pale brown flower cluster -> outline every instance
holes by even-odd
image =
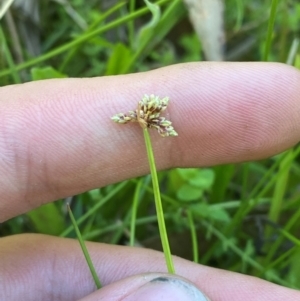
[[[178,136],[177,132],[173,129],[172,122],[163,117],[159,116],[167,107],[169,100],[168,96],[161,99],[157,96],[153,95],[145,95],[142,99],[138,104],[138,108],[134,111],[129,111],[127,114],[121,113],[115,115],[111,118],[114,122],[118,123],[125,124],[129,122],[138,122],[142,128],[153,128],[157,130],[159,134],[163,137],[172,136]]]

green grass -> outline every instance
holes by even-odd
[[[203,169],[175,169],[157,173],[164,210],[164,216],[172,252],[203,264],[256,276],[290,287],[300,289],[299,244],[300,214],[300,197],[299,188],[300,172],[299,157],[300,147],[297,146],[275,157],[260,161],[219,166]],[[181,1],[158,1],[160,12],[155,8],[152,16],[149,9],[139,1],[132,0],[127,4],[121,1],[106,11],[101,11],[92,2],[70,1],[76,11],[88,25],[86,30],[81,29],[57,2],[48,10],[46,4],[41,4],[41,54],[33,58],[22,41],[24,62],[16,64],[14,42],[7,24],[3,22],[0,28],[0,86],[51,77],[83,77],[143,71],[171,64],[202,59],[201,45],[188,25],[188,17]],[[161,249],[157,219],[154,213],[153,190],[150,179],[146,176],[86,192],[73,198],[77,200],[71,203],[72,211],[84,239],[108,243],[138,245]],[[271,61],[286,62],[293,43],[299,33],[300,5],[297,0],[283,1],[248,1],[226,0],[225,19],[228,54],[251,38],[255,38],[251,48],[235,59],[241,61]],[[28,232],[44,233],[66,237],[76,237],[63,199],[2,224],[0,236]],[[300,54],[297,50],[295,63],[300,69]],[[119,198],[123,201],[116,207],[116,202]],[[178,33],[178,27],[185,29]],[[123,64],[118,64],[121,57]]]
[[[175,269],[171,253],[167,231],[164,218],[163,206],[162,205],[161,196],[155,161],[152,145],[148,129],[144,127],[143,132],[147,153],[150,169],[152,179],[153,187],[153,191],[155,203],[157,217],[158,227],[162,245],[163,250],[167,267],[169,273],[175,274]]]
[[[83,238],[82,237],[81,233],[78,227],[75,219],[69,204],[67,204],[67,207],[71,221],[75,230],[78,240],[82,250],[84,256],[89,268],[97,289],[100,289],[102,286],[99,278],[97,274],[93,264],[90,256]]]

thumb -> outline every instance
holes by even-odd
[[[120,280],[104,287],[90,295],[80,300],[81,301],[94,301],[98,300],[115,301],[137,301],[141,300],[146,301],[154,301],[158,300],[173,301],[210,301],[206,295],[202,292],[191,282],[181,277],[167,274],[151,273],[147,274],[143,274],[130,277]]]

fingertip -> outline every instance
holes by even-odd
[[[206,295],[202,292],[193,284],[185,279],[167,276],[162,276],[155,278],[141,287],[140,287],[130,295],[125,297],[122,301],[135,301],[139,300],[150,301],[162,300],[171,301],[209,301]]]
[[[88,296],[80,300],[83,301],[106,300],[115,301],[137,301],[141,300],[146,301],[154,301],[158,300],[173,301],[211,301],[202,291],[187,279],[174,275],[152,273],[154,274],[146,274],[133,276],[114,283],[103,288]]]

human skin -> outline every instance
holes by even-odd
[[[148,173],[149,169],[141,130],[137,124],[122,126],[111,122],[110,117],[117,113],[135,109],[138,101],[145,93],[171,97],[167,112],[179,137],[161,138],[154,130],[151,134],[158,169],[177,167],[194,167],[256,160],[272,156],[296,144],[300,139],[300,73],[296,69],[282,64],[264,63],[190,63],[171,66],[144,73],[86,79],[70,79],[48,80],[0,88],[0,174],[6,176],[0,176],[0,223],[42,204],[98,187]],[[151,273],[165,272],[164,260],[161,253],[145,249],[87,243],[101,280],[107,286],[96,292],[84,259],[76,241],[42,235],[24,234],[0,239],[0,300],[79,300],[124,300],[124,294],[155,275]],[[300,300],[300,292],[272,284],[256,278],[202,266],[174,257],[177,274],[193,282],[214,301],[263,300]],[[149,273],[147,277],[141,273]]]

